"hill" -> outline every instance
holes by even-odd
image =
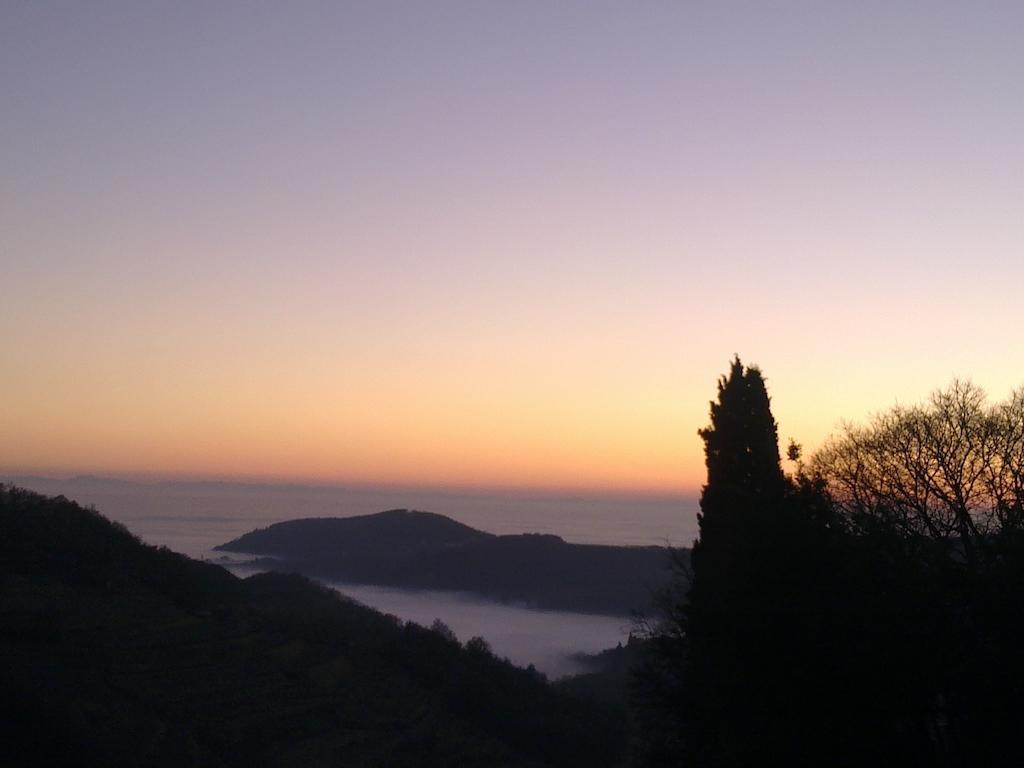
[[[252,531],[215,549],[264,556],[257,564],[269,570],[300,573],[321,579],[418,589],[467,591],[504,602],[524,603],[532,607],[625,616],[650,610],[652,595],[667,580],[669,559],[664,548],[570,544],[554,535],[528,534],[500,536],[479,531],[438,514],[405,510],[391,510],[377,514],[343,518],[320,518],[289,521]]]
[[[6,765],[305,766],[611,766],[619,763],[625,739],[618,710],[553,688],[541,675],[495,658],[480,638],[462,645],[444,633],[401,622],[345,599],[296,575],[264,574],[241,580],[220,568],[140,543],[123,528],[67,500],[0,486],[0,735]]]

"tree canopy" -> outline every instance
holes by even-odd
[[[935,391],[924,405],[898,406],[874,416],[865,426],[848,424],[812,457],[811,470],[826,482],[837,508],[855,525],[881,521],[906,535],[919,535],[960,544],[969,563],[991,554],[991,546],[997,536],[1020,528],[1024,517],[1024,389],[1019,389],[1004,402],[988,405],[984,391],[970,382],[954,381],[948,388]]]
[[[762,373],[735,360],[718,384],[718,399],[710,405],[710,425],[699,432],[705,442],[708,476],[701,498],[700,535],[693,548],[688,590],[681,579],[666,597],[664,620],[654,638],[645,683],[667,736],[655,741],[650,764],[666,764],[666,756],[698,766],[797,765],[1009,765],[1018,762],[1017,732],[1024,717],[1024,666],[1018,650],[1024,639],[1024,537],[1019,535],[1024,400],[1018,392],[1006,402],[989,407],[978,388],[958,381],[920,407],[895,409],[864,427],[849,427],[790,477],[781,470],[775,423]]]

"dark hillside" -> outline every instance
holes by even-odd
[[[439,633],[399,621],[345,599],[298,576],[266,574],[241,581],[217,567],[141,544],[123,529],[63,498],[51,499],[14,488],[0,487],[0,734],[4,765],[331,766],[577,766],[616,765],[623,749],[622,721],[611,708],[554,690],[541,676],[495,658],[481,640],[470,641],[465,647]]]
[[[316,578],[418,589],[469,591],[500,601],[524,603],[534,607],[627,616],[635,612],[649,612],[653,593],[667,580],[670,561],[664,548],[570,544],[554,535],[529,534],[500,536],[478,531],[443,516],[429,513],[394,510],[366,516],[288,521],[246,534],[216,549],[270,556],[258,564],[273,571],[302,573]]]

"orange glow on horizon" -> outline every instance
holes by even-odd
[[[0,228],[0,472],[137,474],[400,484],[691,492],[705,480],[700,429],[733,353],[766,374],[782,447],[793,437],[809,453],[843,420],[922,399],[955,376],[971,378],[997,400],[1024,382],[1021,354],[1023,259],[1019,12],[956,5],[925,15],[905,4],[814,4],[814,13],[780,13],[766,2],[737,13],[725,4],[600,4],[478,3],[445,13],[428,4],[269,4],[257,14],[190,3],[125,10],[91,4],[7,3],[0,28],[5,103]]]

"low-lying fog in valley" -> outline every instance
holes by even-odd
[[[429,626],[439,617],[463,643],[476,635],[485,638],[496,655],[504,657],[521,666],[533,665],[551,679],[586,671],[586,667],[572,657],[578,653],[595,653],[625,641],[632,626],[631,618],[534,610],[487,601],[469,594],[431,591],[413,591],[373,586],[330,583],[338,591],[359,601],[402,619]]]
[[[70,479],[18,478],[17,483],[48,494],[62,494],[83,504],[90,504],[150,544],[162,545],[196,558],[220,562],[241,577],[254,571],[233,564],[246,558],[212,551],[213,547],[253,529],[294,518],[367,514],[398,507],[423,509],[447,515],[479,529],[497,533],[539,532],[556,534],[572,542],[629,545],[690,545],[696,530],[696,499],[657,497],[460,494],[434,490],[356,489],[216,483],[135,483],[93,478]],[[532,609],[489,601],[470,594],[331,583],[334,588],[360,602],[400,618],[428,626],[440,618],[463,643],[476,635],[485,638],[495,653],[525,667],[531,664],[551,678],[580,673],[586,669],[574,656],[580,653],[595,653],[625,641],[633,625],[631,616],[614,617]]]

